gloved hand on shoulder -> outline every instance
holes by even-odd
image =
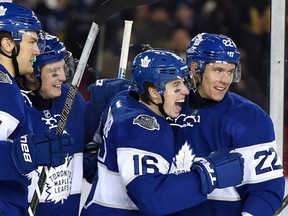
[[[242,183],[243,179],[244,169],[244,159],[241,154],[234,151],[230,149],[226,149],[213,152],[205,158],[201,158],[201,159],[193,162],[191,169],[192,171],[194,170],[198,172],[200,176],[202,184],[202,193],[206,195],[212,192],[216,188],[223,188],[232,186],[236,186]]]
[[[71,155],[72,151],[72,145],[73,141],[69,134],[57,134],[54,132],[49,130],[34,134],[33,133],[21,136],[20,139],[15,139],[12,144],[11,152],[14,163],[19,172],[23,174],[26,174],[38,168],[36,166],[47,166],[56,167],[64,163],[67,156]]]
[[[118,93],[124,90],[128,90],[132,85],[132,83],[130,80],[122,79],[114,78],[116,79],[102,79],[96,80],[96,82],[92,84],[88,87],[88,91],[90,92],[90,100],[96,108],[97,107],[103,104],[105,108],[105,106],[109,101],[112,98]]]

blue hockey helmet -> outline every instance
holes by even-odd
[[[9,32],[11,33],[12,37],[16,43],[20,43],[22,40],[22,34],[26,32],[27,31],[35,31],[39,33],[41,30],[41,24],[40,22],[33,11],[21,5],[13,3],[5,2],[0,2],[0,31],[4,31]]]
[[[67,51],[65,45],[64,47],[64,43],[61,42],[58,37],[51,35],[47,33],[44,39],[46,43],[45,42],[45,47],[44,52],[39,55],[36,57],[36,61],[33,63],[34,71],[35,76],[39,78],[41,77],[41,72],[44,65],[52,63],[57,62],[61,60],[65,60],[65,74],[67,79],[71,77],[74,72],[74,60],[71,52]],[[39,40],[44,40],[41,38],[39,38]]]
[[[234,42],[228,37],[224,35],[218,34],[200,33],[193,38],[190,43],[187,49],[186,56],[186,61],[189,66],[193,62],[197,63],[196,72],[200,74],[204,73],[205,65],[212,62],[221,63],[235,63],[236,66],[233,78],[233,82],[239,82],[241,75],[240,58],[240,54]]]
[[[175,52],[161,49],[153,49],[146,51],[139,54],[134,59],[131,72],[132,72],[132,81],[135,86],[137,93],[141,95],[144,91],[144,83],[148,82],[154,84],[159,94],[163,95],[165,90],[165,84],[169,81],[179,79],[183,79],[188,88],[190,88],[190,80],[186,80],[190,78],[190,74],[186,62],[179,56]]]

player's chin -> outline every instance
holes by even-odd
[[[51,93],[51,98],[56,98],[60,96],[62,92],[61,89],[55,88],[52,93],[52,90]]]
[[[222,101],[225,95],[219,95],[215,97],[213,97],[213,100],[218,102]]]
[[[227,91],[223,92],[225,91],[221,92],[217,92],[217,94],[213,94],[211,95],[211,99],[218,102],[223,100],[224,97]]]
[[[27,66],[25,70],[25,73],[23,74],[32,74],[34,70],[32,66],[32,63],[31,65]]]
[[[171,112],[169,116],[172,118],[177,118],[180,114],[181,109],[176,111]]]

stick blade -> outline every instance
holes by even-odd
[[[154,4],[159,2],[162,0],[103,0],[98,2],[97,8],[95,12],[95,15],[93,20],[96,24],[101,25],[107,21],[112,15],[125,9],[132,8],[140,5],[149,4]]]

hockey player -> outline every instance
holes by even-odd
[[[50,131],[32,133],[32,124],[26,108],[24,99],[16,82],[20,75],[33,72],[33,62],[35,58],[40,52],[37,44],[38,38],[41,28],[40,22],[32,11],[18,4],[1,2],[0,5],[0,102],[0,193],[0,215],[5,215],[22,216],[27,214],[28,206],[28,186],[29,182],[28,178],[24,175],[36,169],[38,165],[58,166],[64,162],[65,158],[70,151],[72,142],[68,134],[62,135],[58,135]]]
[[[33,65],[34,69],[34,73],[25,75],[23,86],[24,92],[27,98],[27,108],[32,121],[34,132],[43,131],[48,129],[53,131],[57,128],[57,124],[62,112],[64,103],[66,99],[69,89],[69,85],[64,83],[66,79],[66,74],[74,69],[72,64],[68,64],[73,62],[73,56],[66,49],[63,43],[55,36],[46,33],[45,39],[46,43],[44,52],[39,55]],[[65,159],[65,163],[57,167],[53,167],[49,171],[40,201],[35,215],[44,216],[57,215],[78,216],[83,175],[82,163],[83,159],[84,137],[84,129],[85,101],[79,92],[77,92],[64,132],[68,132],[73,139],[73,150],[70,157]],[[28,175],[32,178],[32,183],[29,187],[29,200],[30,202],[35,190],[42,168],[42,166]]]
[[[231,39],[224,35],[201,33],[194,37],[191,41],[187,49],[187,63],[193,73],[197,87],[190,91],[189,97],[188,106],[183,108],[183,113],[172,123],[176,129],[176,148],[181,148],[183,143],[187,140],[194,154],[198,157],[205,157],[214,151],[225,148],[236,148],[236,151],[242,154],[245,160],[243,183],[238,187],[232,187],[216,190],[208,195],[208,200],[178,215],[188,215],[199,216],[197,215],[230,216],[271,216],[281,206],[281,202],[284,194],[284,185],[283,170],[280,159],[277,154],[273,124],[267,113],[254,103],[234,93],[228,91],[230,83],[239,81],[241,73],[240,68],[240,55],[235,44]],[[231,173],[227,173],[228,179]]]
[[[98,181],[94,181],[87,201],[82,211],[82,215],[163,215],[170,214],[195,205],[206,200],[206,195],[216,189],[242,183],[242,169],[243,161],[241,154],[228,151],[215,152],[204,159],[198,159],[192,166],[193,154],[185,143],[176,156],[172,129],[164,117],[176,118],[181,111],[182,105],[189,91],[187,87],[189,75],[188,68],[185,62],[174,52],[156,49],[141,53],[135,57],[132,68],[132,79],[136,90],[124,91],[114,97],[109,106],[105,109],[100,130],[104,134],[98,157]],[[187,153],[190,158],[184,158]],[[225,177],[229,173],[230,178]]]

